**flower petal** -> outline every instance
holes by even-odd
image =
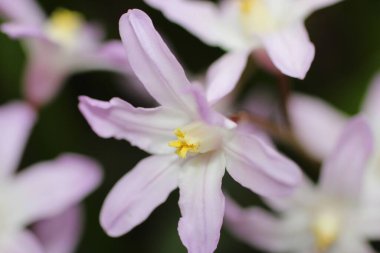
[[[169,156],[152,156],[145,159],[138,163],[134,169],[128,173],[116,184],[107,197],[103,206],[100,217],[101,224],[109,236],[115,237],[120,236],[128,232],[141,223],[151,214],[156,207],[165,202],[169,195],[178,185],[178,179],[179,167],[177,163],[178,160],[176,156],[173,155]]]
[[[120,33],[127,52],[127,56],[131,66],[137,76],[148,91],[161,105],[193,112],[192,103],[191,98],[183,95],[183,89],[190,85],[183,69],[155,29],[149,17],[143,12],[139,10],[130,10],[128,13],[123,15],[120,20]]]
[[[4,16],[14,22],[18,22],[26,24],[41,24],[44,22],[45,16],[40,8],[34,0],[0,0],[0,15]]]
[[[45,249],[46,253],[73,253],[79,241],[82,230],[82,211],[79,206],[75,206],[65,211],[57,216],[50,219],[39,222],[33,226],[33,230]]]
[[[0,147],[0,159],[1,163],[0,170],[0,178],[7,176],[16,170],[26,143],[28,139],[31,129],[36,119],[36,114],[34,110],[26,104],[19,102],[14,102],[1,107],[0,108],[0,132],[2,135],[2,139]]]
[[[243,72],[246,66],[249,53],[247,52],[233,52],[223,56],[214,63],[209,69],[207,73],[206,80],[207,99],[209,103],[214,104],[227,95],[234,89],[240,79]]]
[[[214,46],[220,46],[227,50],[240,48],[244,48],[246,43],[245,39],[235,27],[228,24],[222,11],[215,3],[205,1],[193,0],[167,0],[163,1],[159,0],[145,0],[146,3],[163,12],[166,17],[175,23],[179,24],[207,44]],[[195,14],[197,18],[194,18]]]
[[[267,197],[282,196],[292,193],[294,189],[301,181],[302,175],[298,166],[293,162],[279,153],[263,141],[252,135],[241,133],[235,133],[230,139],[225,141],[225,146],[227,166],[227,170],[233,179],[254,192]]]
[[[314,45],[311,43],[306,29],[302,23],[299,23],[277,32],[266,35],[262,38],[265,49],[276,67],[283,73],[289,76],[301,79],[304,79],[309,69],[314,58],[315,50]]]
[[[236,204],[231,198],[227,198],[226,203],[225,222],[227,227],[236,237],[254,247],[258,247],[267,251],[274,252],[287,252],[291,246],[290,247],[291,237],[295,236],[284,228],[284,223],[279,218],[275,218],[272,214],[260,208],[251,208],[243,209]]]
[[[80,97],[80,102],[79,107],[82,113],[89,123],[92,128],[100,137],[107,138],[113,137],[117,139],[123,139],[128,141],[132,144],[150,153],[157,154],[165,154],[172,153],[173,149],[167,145],[174,137],[173,131],[177,128],[188,124],[188,119],[184,118],[182,113],[162,107],[151,109],[136,108],[123,100],[115,98],[107,102],[96,100],[86,97]]]
[[[224,210],[224,196],[221,188],[222,178],[225,172],[225,161],[223,156],[215,152],[214,154],[200,155],[188,161],[184,166],[179,180],[180,196],[179,204],[180,206],[182,217],[180,220],[178,228],[181,239],[183,243],[187,248],[189,253],[210,253],[214,252],[219,241],[221,227],[223,222]]]
[[[22,197],[24,206],[22,208],[24,217],[22,217],[25,225],[43,219],[51,218],[59,214],[68,208],[76,204],[85,197],[98,186],[102,178],[102,174],[98,165],[92,160],[83,156],[71,154],[66,154],[52,161],[44,162],[34,165],[20,173],[15,180],[15,187]]]
[[[33,25],[12,22],[8,23],[2,24],[0,28],[2,32],[6,34],[10,37],[14,39],[22,38],[23,39],[30,39],[30,38],[44,41],[48,43],[52,43],[46,36],[46,35],[41,27]]]
[[[363,105],[362,112],[366,114],[371,120],[372,121],[373,120],[380,125],[380,74],[378,74],[374,79],[370,87]]]
[[[343,0],[300,0],[302,1],[297,1],[296,6],[295,4],[294,9],[296,9],[298,13],[298,15],[304,19],[305,18],[314,12],[320,9],[333,5],[342,1]]]
[[[289,115],[293,130],[298,140],[306,150],[310,154],[320,160],[323,160],[330,155],[347,120],[347,116],[333,107],[323,100],[300,94],[293,94],[290,99],[288,105]]]
[[[7,239],[2,238],[2,240],[0,244],[0,252],[5,253],[45,253],[42,246],[34,235],[28,231],[24,230],[24,231],[19,232],[12,236],[11,238]]]
[[[365,119],[361,117],[357,117],[350,121],[344,129],[336,145],[334,150],[330,156],[325,162],[322,169],[320,181],[321,189],[331,195],[336,195],[341,198],[354,199],[357,197],[360,192],[364,174],[366,170],[368,161],[373,151],[374,139],[373,135],[369,126]]]
[[[70,72],[69,67],[62,63],[62,58],[56,53],[57,48],[48,47],[50,48],[44,47],[42,44],[37,47],[33,47],[29,57],[24,78],[24,92],[26,99],[36,106],[43,106],[53,99],[61,88],[66,77]]]

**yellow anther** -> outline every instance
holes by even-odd
[[[84,20],[81,14],[77,12],[65,9],[60,8],[53,12],[50,18],[47,29],[50,36],[55,40],[59,42],[67,44],[72,42],[82,27]]]
[[[325,211],[318,214],[313,224],[312,225],[312,229],[315,239],[316,246],[320,252],[326,252],[335,242],[338,238],[340,232],[341,226],[341,221],[337,213],[330,211]]]
[[[182,130],[178,129],[177,128],[174,132],[174,133],[178,139],[174,141],[170,141],[168,145],[171,147],[176,148],[176,153],[179,157],[184,158],[186,158],[188,152],[195,153],[199,153],[199,143],[196,141],[190,139]]]

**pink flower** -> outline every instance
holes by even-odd
[[[97,27],[86,22],[81,14],[76,12],[64,9],[59,9],[52,13],[51,17],[47,18],[37,4],[32,0],[0,0],[0,15],[10,20],[1,26],[1,30],[13,38],[22,39],[23,43],[28,54],[28,61],[25,73],[24,90],[27,100],[38,106],[48,103],[56,94],[60,89],[66,77],[75,72],[94,70],[109,70],[121,72],[126,74],[130,73],[130,69],[122,52],[123,48],[120,41],[116,41],[102,42],[103,32]]]
[[[272,68],[266,59],[268,55],[275,66],[283,73],[290,76],[303,79],[310,67],[315,53],[314,45],[311,43],[303,22],[310,14],[316,10],[335,3],[340,0],[301,0],[297,1],[289,0],[230,0],[220,1],[219,5],[208,1],[194,0],[145,0],[149,5],[162,11],[167,18],[180,25],[198,37],[207,44],[220,47],[227,51],[244,51],[248,54],[253,50],[264,48],[267,54],[258,54],[259,61],[269,68]]]
[[[56,253],[60,251],[46,251],[38,239],[27,227],[28,226],[42,220],[49,219],[61,214],[79,202],[98,186],[102,177],[100,168],[95,162],[83,156],[72,154],[65,154],[52,161],[43,162],[33,165],[19,173],[14,173],[18,165],[24,147],[30,131],[35,121],[35,112],[25,104],[18,102],[0,107],[0,132],[3,136],[0,148],[1,167],[0,165],[0,212],[2,216],[0,230],[0,252],[25,253],[38,253],[42,252],[51,253]],[[76,236],[75,232],[70,236]],[[62,227],[58,229],[66,229]]]
[[[364,178],[368,167],[367,165],[372,155],[374,140],[370,127],[364,118],[358,117],[349,122],[345,128],[332,152],[323,164],[319,184],[315,186],[310,182],[306,181],[292,197],[280,199],[270,199],[268,203],[278,214],[276,216],[259,208],[252,208],[244,210],[231,201],[227,201],[226,210],[226,222],[231,230],[237,237],[250,244],[271,252],[290,252],[309,253],[318,252],[341,253],[369,253],[373,252],[366,240],[380,238],[380,231],[378,227],[380,219],[380,203],[366,201],[363,191]]]
[[[180,191],[179,204],[182,216],[178,228],[181,239],[189,252],[204,253],[214,252],[218,244],[224,212],[224,198],[221,188],[222,179],[226,168],[230,175],[243,186],[259,194],[266,196],[288,195],[301,179],[298,166],[253,135],[237,132],[235,124],[212,109],[209,101],[215,102],[230,90],[224,80],[230,80],[228,73],[223,73],[224,79],[214,75],[215,87],[219,82],[220,88],[217,92],[204,92],[200,86],[191,85],[182,68],[156,31],[150,19],[143,11],[131,10],[120,19],[120,31],[132,69],[148,91],[161,106],[152,109],[136,108],[128,103],[117,98],[104,102],[85,97],[80,98],[80,109],[94,131],[103,138],[113,138],[126,140],[152,155],[139,163],[117,183],[105,201],[100,218],[102,226],[110,236],[121,236],[143,222],[157,206],[164,202],[172,191],[179,187]]]

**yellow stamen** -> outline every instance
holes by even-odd
[[[317,215],[314,223],[312,225],[312,229],[315,239],[316,246],[320,252],[325,252],[334,244],[337,239],[339,235],[340,231],[341,222],[338,215],[334,212],[330,211],[325,211]]]
[[[245,14],[249,14],[250,13],[252,9],[255,4],[255,1],[257,0],[240,0],[240,9],[241,13]]]
[[[176,154],[180,157],[184,159],[187,157],[187,153],[189,152],[194,153],[199,153],[199,143],[196,141],[190,139],[182,130],[178,129],[177,128],[174,132],[174,133],[178,139],[174,141],[169,142],[168,146],[175,148],[176,148]]]
[[[52,38],[58,42],[65,43],[65,44],[70,43],[73,41],[83,25],[84,20],[81,14],[77,12],[61,8],[53,12],[50,18],[47,29],[49,34]]]

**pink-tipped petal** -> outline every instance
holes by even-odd
[[[302,23],[299,23],[277,32],[265,35],[262,39],[265,49],[276,67],[283,73],[289,76],[301,79],[304,79],[310,67],[315,55],[315,46],[311,43],[306,29]]]
[[[16,170],[29,135],[36,118],[36,114],[34,110],[26,104],[19,102],[14,102],[1,107],[0,108],[0,132],[2,135],[2,140],[0,146],[0,159],[1,163],[0,170],[0,178],[7,176]]]
[[[246,66],[247,61],[248,57],[248,52],[233,52],[227,54],[223,56],[214,63],[209,69],[207,73],[206,80],[207,100],[208,98],[209,103],[214,104],[227,95],[234,89],[240,79],[243,72]]]
[[[72,154],[65,154],[54,160],[40,163],[32,166],[20,173],[15,180],[15,188],[19,193],[25,206],[22,207],[24,216],[22,221],[26,224],[43,219],[51,218],[61,213],[68,208],[78,203],[96,188],[99,184],[102,178],[102,173],[99,165],[92,160],[83,156]]]
[[[128,232],[148,218],[149,215],[153,212],[156,207],[165,202],[169,195],[178,185],[178,174],[180,170],[176,156],[152,156],[145,159],[138,163],[135,168],[124,176],[114,187],[106,199],[101,212],[100,218],[101,224],[107,234],[113,237],[118,237]]]
[[[161,105],[184,110],[188,112],[193,110],[191,101],[189,97],[183,95],[183,89],[190,85],[183,69],[155,29],[150,18],[143,12],[139,10],[130,10],[128,13],[123,15],[120,20],[120,35],[125,46],[130,64],[135,73],[148,91]]]
[[[13,237],[7,239],[3,238],[2,239],[0,243],[0,252],[5,253],[46,253],[37,238],[30,232],[26,230],[23,230],[11,236]]]
[[[215,251],[219,240],[221,227],[223,222],[225,198],[221,189],[222,178],[225,172],[225,161],[223,156],[219,154],[209,154],[196,157],[188,161],[184,166],[179,180],[180,196],[179,204],[180,206],[182,217],[180,220],[178,228],[181,239],[183,243],[186,247],[189,253],[211,253]]]
[[[374,137],[370,128],[366,120],[360,116],[350,121],[344,129],[331,155],[325,162],[322,169],[320,181],[321,189],[331,195],[335,195],[342,198],[351,199],[355,199],[358,195],[360,193],[364,174],[366,171],[368,161],[373,151]]]
[[[320,99],[300,94],[294,94],[289,101],[288,107],[291,124],[297,139],[310,155],[319,160],[323,160],[330,155],[333,150],[334,146],[337,141],[342,130],[347,121],[347,116],[342,113],[326,102]]]
[[[79,107],[82,113],[92,128],[100,137],[107,138],[112,138],[127,140],[132,144],[150,153],[157,154],[164,154],[173,153],[173,149],[167,144],[175,138],[173,131],[177,128],[187,124],[188,120],[180,112],[161,107],[150,109],[136,108],[121,99],[114,98],[109,102],[105,102],[85,97],[80,97],[80,102]]]
[[[178,24],[196,36],[207,44],[214,46],[220,46],[227,50],[239,48],[244,48],[245,44],[244,37],[236,30],[234,26],[228,25],[228,21],[226,21],[222,11],[216,4],[207,1],[195,0],[145,0],[146,3],[159,10],[162,11],[165,16],[172,21]]]
[[[45,16],[40,8],[34,0],[0,0],[0,15],[5,17],[13,22],[18,22],[26,24],[41,24],[44,22]]]
[[[295,188],[301,183],[302,175],[298,166],[293,162],[281,154],[266,143],[252,135],[241,133],[235,133],[230,139],[225,141],[225,146],[227,166],[227,170],[231,177],[243,186],[258,194],[268,197],[283,196],[291,194]]]
[[[363,105],[362,112],[366,114],[371,120],[371,121],[374,120],[377,124],[377,121],[380,125],[380,74],[378,74],[374,79],[370,87]]]
[[[75,206],[65,211],[57,216],[50,219],[39,222],[33,226],[33,230],[36,235],[43,246],[46,253],[74,253],[82,233],[82,211],[79,206]]]

